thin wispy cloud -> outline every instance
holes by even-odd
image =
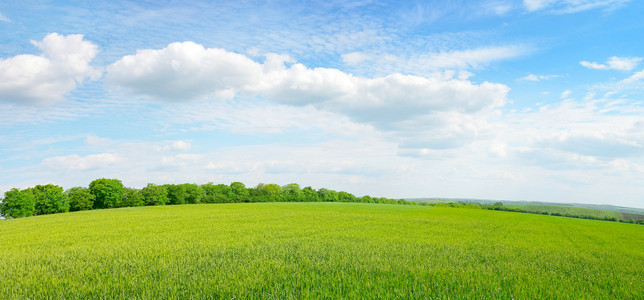
[[[10,22],[12,21],[1,13],[0,14],[0,21],[3,22]]]
[[[585,61],[581,61],[579,64],[589,69],[606,70],[632,71],[642,60],[642,57],[618,57],[614,56],[609,58],[605,64],[598,63],[594,62]]]
[[[523,3],[526,9],[531,12],[542,10],[549,10],[555,13],[565,14],[581,12],[588,10],[601,8],[607,10],[611,10],[619,8],[631,0],[524,0]]]
[[[531,81],[535,82],[539,81],[548,80],[561,77],[561,75],[540,75],[531,74],[527,75],[518,79],[518,80],[523,81]]]

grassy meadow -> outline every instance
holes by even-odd
[[[487,210],[442,207],[348,203],[235,203],[142,207],[98,210],[39,216],[19,219],[0,220],[0,299],[85,298],[351,298],[570,298],[608,298],[641,299],[644,294],[644,226],[639,225]]]

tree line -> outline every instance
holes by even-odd
[[[398,204],[420,204],[418,203],[381,197],[371,197],[367,195],[358,198],[351,193],[323,188],[316,190],[309,186],[302,188],[296,183],[292,183],[282,186],[275,184],[259,184],[255,187],[246,187],[242,182],[234,182],[228,185],[209,183],[199,185],[190,183],[158,185],[151,183],[140,189],[125,187],[120,180],[101,178],[91,182],[88,187],[75,187],[65,190],[60,186],[52,184],[40,185],[22,190],[14,188],[6,192],[0,204],[0,215],[9,218],[13,218],[96,209],[144,206],[208,203],[274,202],[352,202]]]

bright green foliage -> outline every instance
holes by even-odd
[[[168,201],[168,192],[165,186],[157,185],[151,183],[147,183],[149,184],[140,191],[143,196],[145,205],[149,205],[153,206],[158,205],[165,205]]]
[[[92,194],[96,197],[94,204],[94,208],[112,208],[119,207],[123,206],[122,202],[125,195],[126,190],[121,181],[117,179],[108,179],[103,178],[92,181],[89,185],[89,189]]]
[[[267,184],[259,183],[251,192],[250,197],[253,202],[274,202],[283,201],[282,189],[279,185],[275,184]]]
[[[324,188],[322,188],[318,190],[318,194],[321,201],[328,202],[336,202],[339,200],[338,197],[338,192],[336,191]]]
[[[182,184],[173,185],[171,184],[165,185],[168,192],[168,196],[169,204],[193,204],[200,203],[204,196],[204,192],[199,185],[186,183]]]
[[[224,299],[597,299],[641,299],[644,294],[644,226],[629,224],[487,210],[421,206],[348,203],[244,203],[145,207],[90,211],[0,221],[0,299],[188,299],[201,298]]]
[[[364,196],[359,199],[361,203],[375,203],[375,201],[371,196],[367,195]]]
[[[33,188],[29,189],[34,195],[36,215],[42,215],[47,214],[60,213],[69,211],[70,207],[69,201],[67,196],[64,192],[62,187],[51,184],[45,185],[38,185]]]
[[[290,184],[284,185],[282,188],[283,197],[283,201],[292,202],[299,202],[304,201],[304,195],[298,183],[291,183]]]
[[[125,207],[132,207],[141,206],[145,205],[143,194],[142,195],[141,190],[132,188],[126,188],[126,191],[123,200],[122,205]]]
[[[5,217],[18,218],[22,217],[33,216],[35,212],[35,198],[33,193],[28,189],[24,190],[20,190],[16,188],[10,190],[5,192],[3,202],[0,206],[0,214]]]
[[[230,201],[229,202],[239,203],[240,202],[249,202],[249,198],[250,194],[249,191],[243,183],[239,182],[232,182],[230,185],[230,192],[229,197]]]
[[[344,191],[340,191],[339,193],[338,191],[338,201],[343,202],[354,202],[356,201],[356,197],[354,195]]]
[[[308,186],[302,189],[302,194],[303,200],[300,201],[307,202],[316,202],[320,201],[318,193],[312,187]]]
[[[88,210],[92,209],[95,200],[95,196],[90,192],[88,188],[80,187],[74,187],[67,190],[66,193],[68,196],[70,207],[69,211],[77,211]]]
[[[186,204],[185,199],[187,196],[183,185],[165,184],[167,185],[164,185],[167,190],[168,198],[168,203],[166,204]]]
[[[201,187],[204,193],[202,202],[207,203],[228,203],[233,201],[230,198],[231,193],[232,195],[231,187],[227,185],[223,184],[218,184],[216,185],[212,183],[202,184]]]
[[[183,183],[185,193],[187,194],[185,201],[188,204],[194,204],[201,203],[204,196],[204,192],[199,185],[195,184],[185,183],[184,185]]]

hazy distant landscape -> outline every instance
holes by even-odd
[[[416,202],[437,203],[441,204],[448,203],[470,203],[491,205],[495,203],[501,203],[504,205],[511,207],[517,207],[535,211],[548,210],[548,207],[555,207],[558,211],[563,212],[572,211],[565,208],[585,208],[589,212],[592,210],[619,212],[627,214],[640,215],[644,215],[644,209],[638,208],[618,206],[603,204],[568,203],[539,202],[535,201],[524,201],[502,200],[467,199],[461,198],[408,198],[405,200]],[[583,212],[584,210],[578,210]]]

